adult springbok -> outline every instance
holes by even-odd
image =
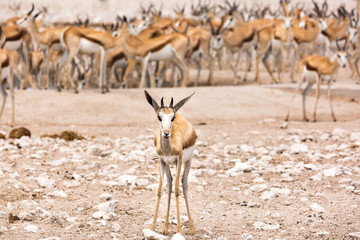
[[[145,89],[145,95],[148,102],[154,109],[158,119],[160,127],[159,128],[155,135],[154,144],[156,148],[156,152],[160,159],[160,178],[158,190],[158,195],[155,213],[152,225],[150,230],[155,230],[156,223],[162,191],[164,172],[166,173],[168,185],[168,204],[166,217],[162,234],[167,234],[168,230],[169,215],[171,194],[172,192],[172,177],[170,169],[170,164],[176,164],[175,192],[177,213],[177,232],[181,234],[181,227],[179,207],[179,197],[180,193],[179,186],[179,182],[181,171],[182,163],[184,163],[184,171],[182,177],[182,183],[184,196],[188,215],[191,235],[195,233],[195,228],[190,213],[188,201],[188,177],[191,166],[192,157],[195,147],[197,136],[191,124],[188,122],[177,113],[180,108],[187,102],[194,93],[180,101],[174,106],[172,97],[169,107],[165,107],[162,97],[160,108],[157,103],[149,94]]]
[[[347,57],[347,48],[345,43],[343,48],[340,47],[337,40],[336,41],[337,48],[336,55],[332,59],[325,57],[317,55],[312,55],[306,57],[300,61],[298,66],[300,71],[300,80],[298,85],[293,96],[291,103],[293,103],[295,98],[296,94],[300,88],[303,82],[307,82],[307,86],[305,88],[302,93],[303,113],[303,121],[310,121],[306,116],[305,103],[307,95],[312,86],[316,83],[316,99],[313,116],[313,121],[316,122],[316,114],[317,106],[320,94],[320,85],[322,80],[327,81],[328,91],[328,95],[330,106],[331,114],[334,122],[336,120],[333,109],[331,98],[331,94],[330,83],[334,79],[334,75],[337,70],[340,66],[344,68],[346,67]],[[291,105],[286,116],[285,121],[288,121],[290,113]]]
[[[6,89],[6,84],[8,84],[10,91],[12,102],[12,115],[11,126],[14,126],[14,87],[13,74],[14,66],[13,62],[14,62],[8,50],[0,49],[0,90],[2,97],[2,103],[0,113],[0,120],[5,106],[7,96]],[[2,28],[0,25],[0,37],[2,33]]]

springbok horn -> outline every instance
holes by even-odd
[[[32,4],[32,8],[31,9],[27,14],[29,17],[31,15],[34,10],[34,4]]]
[[[336,43],[338,50],[341,50],[340,45],[339,47],[338,39],[336,39]]]
[[[161,100],[161,108],[162,108],[166,107],[164,105],[163,98],[165,97],[162,97]]]
[[[173,97],[171,97],[171,99],[170,103],[169,108],[173,108]]]

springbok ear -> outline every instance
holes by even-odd
[[[1,39],[2,31],[2,27],[0,25],[0,37]]]
[[[159,108],[159,106],[155,100],[154,100],[145,89],[144,93],[145,91],[145,95],[147,100],[150,105],[154,108],[155,112],[157,112]]]
[[[194,91],[191,95],[185,98],[176,104],[173,109],[174,109],[175,113],[191,98],[195,93]]]

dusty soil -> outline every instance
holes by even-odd
[[[196,95],[178,112],[194,125],[199,137],[189,181],[190,206],[197,233],[191,237],[185,216],[182,232],[186,239],[352,239],[351,234],[360,231],[360,164],[360,110],[358,98],[345,96],[350,90],[360,94],[360,87],[350,81],[334,83],[337,94],[333,101],[337,122],[332,122],[326,96],[321,96],[318,108],[318,123],[302,122],[301,99],[299,95],[287,126],[283,122],[289,103],[294,85],[288,84],[284,87],[248,85],[233,87],[209,87],[148,90],[156,100],[164,96],[166,103],[172,95],[177,101],[195,91]],[[158,124],[152,108],[145,101],[143,90],[131,89],[127,90],[112,90],[109,94],[101,95],[98,90],[85,90],[76,95],[71,91],[57,92],[53,90],[43,91],[38,90],[16,91],[16,126],[24,126],[32,131],[31,138],[0,140],[0,239],[144,239],[142,230],[148,228],[154,213],[158,178],[158,165],[152,144],[153,134]],[[44,134],[58,134],[65,130],[73,130],[84,136],[87,140],[68,142],[59,139],[41,138]],[[10,131],[10,100],[6,106],[0,129],[7,135]],[[157,233],[162,230],[167,192],[166,187],[161,203]],[[310,120],[315,99],[310,95],[307,105]],[[175,199],[173,194],[171,205],[171,220],[176,218]],[[170,224],[168,237],[176,233],[176,224]],[[186,216],[185,203],[181,197],[181,215]],[[111,199],[101,196],[104,192],[110,195]],[[101,207],[110,205],[105,210]]]

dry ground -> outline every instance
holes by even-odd
[[[332,122],[326,97],[321,97],[318,109],[318,123],[302,122],[300,97],[295,98],[297,105],[293,111],[287,128],[281,129],[292,92],[273,86],[204,87],[148,90],[156,100],[164,96],[166,103],[172,95],[177,101],[195,91],[196,95],[178,112],[193,124],[199,136],[189,186],[191,208],[197,232],[195,236],[190,236],[186,219],[182,230],[186,239],[351,239],[349,233],[360,232],[360,164],[360,113],[359,100],[346,97],[348,90],[355,91],[359,97],[360,87],[350,82],[338,82],[333,85],[338,95],[334,97],[334,107],[338,122]],[[157,162],[153,159],[152,134],[157,126],[157,120],[152,109],[145,100],[143,90],[132,89],[128,90],[112,90],[109,94],[101,95],[98,90],[85,90],[76,95],[71,91],[57,92],[53,90],[45,91],[34,90],[16,91],[16,125],[30,128],[33,137],[13,140],[0,141],[0,239],[77,239],[144,239],[142,229],[149,228],[148,222],[154,214],[158,176]],[[73,130],[88,138],[82,141],[67,142],[58,139],[40,138],[43,134],[59,133],[64,130]],[[7,134],[10,130],[10,102],[7,102],[0,129]],[[99,203],[110,203],[110,211],[97,217]],[[312,95],[308,100],[308,114],[311,119],[314,100]],[[164,192],[159,219],[164,218],[166,191]],[[172,220],[177,215],[173,196],[171,208]],[[177,225],[171,224],[169,228],[169,237],[175,233]],[[111,202],[99,197],[103,193],[111,194]],[[184,201],[180,200],[182,215],[186,216]],[[10,223],[9,218],[10,213],[20,219]],[[163,223],[159,222],[156,231],[161,231]],[[294,88],[290,83],[284,87]],[[38,229],[31,229],[34,224]]]

